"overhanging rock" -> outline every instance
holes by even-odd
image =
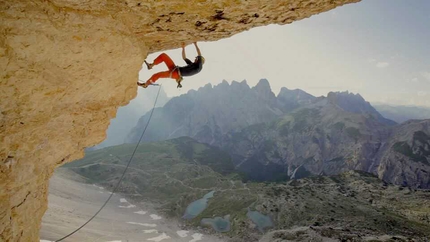
[[[41,218],[46,210],[48,180],[56,166],[82,157],[84,148],[99,143],[104,139],[109,120],[115,116],[117,108],[128,103],[136,94],[136,83],[141,65],[148,53],[180,47],[180,42],[215,41],[255,27],[271,24],[287,24],[356,0],[297,0],[283,1],[269,0],[249,1],[215,0],[202,1],[196,0],[142,1],[130,0],[118,1],[96,0],[88,1],[66,0],[22,0],[8,1],[0,0],[0,65],[1,73],[0,136],[1,140],[0,155],[0,241],[37,241]]]

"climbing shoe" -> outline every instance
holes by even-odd
[[[182,87],[181,83],[183,79],[181,76],[180,78],[176,80],[177,84],[177,88],[182,88]]]
[[[151,70],[154,65],[155,64],[153,64],[146,62],[146,59],[144,62],[146,65],[148,70]]]
[[[137,82],[137,85],[143,87],[143,88],[147,88],[149,86],[145,83],[143,83]]]

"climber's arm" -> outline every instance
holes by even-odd
[[[185,62],[189,65],[190,64],[192,64],[191,60],[190,60],[186,57],[185,48],[185,43],[182,43],[182,57]]]
[[[185,48],[185,44],[183,41],[182,46],[182,57],[184,60],[188,58],[186,58]]]
[[[197,44],[197,42],[194,42],[194,44],[196,48],[196,50],[198,54],[198,56],[202,56],[201,53],[201,52]]]

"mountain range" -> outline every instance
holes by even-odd
[[[374,104],[375,109],[385,117],[389,119],[393,120],[398,123],[402,123],[409,120],[414,119],[430,119],[430,108],[428,107],[405,106],[396,106],[384,104]]]
[[[333,175],[350,170],[359,170],[372,173],[384,180],[395,184],[423,188],[430,188],[430,120],[413,120],[400,124],[384,117],[368,102],[360,95],[347,92],[331,92],[325,97],[315,97],[299,89],[291,90],[283,87],[277,96],[273,93],[267,80],[263,79],[254,87],[250,87],[245,81],[228,84],[225,80],[217,86],[207,85],[197,90],[190,91],[186,94],[173,98],[162,107],[156,109],[144,137],[144,142],[160,141],[185,136],[190,137],[200,142],[216,146],[229,153],[237,170],[246,174],[247,179],[262,181],[275,181],[293,179],[314,175]],[[146,113],[125,139],[127,143],[135,143],[150,115]]]

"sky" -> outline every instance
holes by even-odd
[[[177,89],[173,79],[162,79],[158,81],[163,87],[169,97],[181,95],[192,89],[197,89],[209,83],[216,85],[225,80],[229,82],[246,80],[250,86],[255,86],[260,79],[265,78],[269,81],[273,92],[277,95],[282,87],[290,89],[301,89],[315,96],[327,95],[329,91],[348,91],[361,94],[370,103],[384,103],[398,105],[430,106],[430,0],[365,0],[358,3],[345,5],[324,13],[286,25],[271,25],[252,29],[215,42],[199,42],[199,46],[206,61],[202,71],[197,75],[184,78],[182,89]],[[160,65],[149,71],[144,68],[139,72],[139,78],[145,82],[154,72],[166,70],[164,65]],[[179,67],[186,64],[181,57],[181,49],[165,51]],[[187,57],[192,60],[197,55],[194,46],[186,46]],[[151,85],[148,89],[140,90],[138,95],[144,95],[149,91],[158,91]],[[159,53],[153,53],[146,58],[150,63]]]

